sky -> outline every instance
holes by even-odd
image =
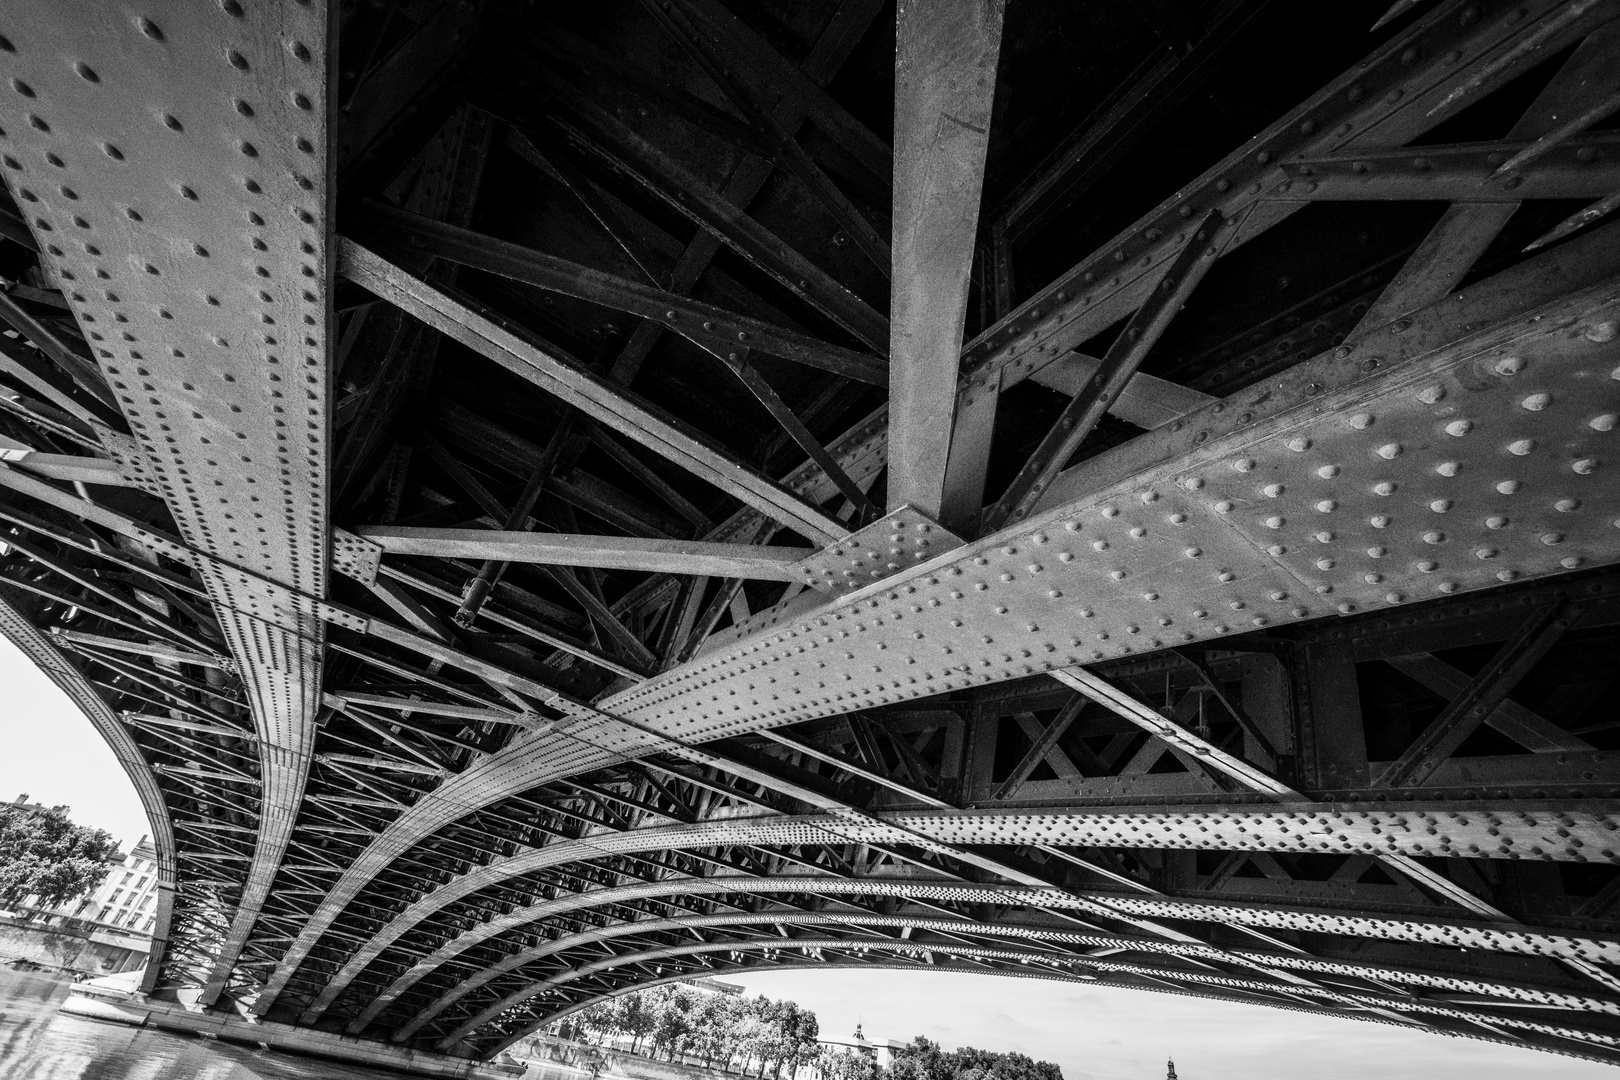
[[[1061,1065],[1065,1080],[1161,1080],[1171,1057],[1182,1080],[1620,1080],[1616,1068],[1543,1053],[1358,1021],[1313,1016],[1272,1008],[1122,989],[961,973],[833,969],[725,975],[724,981],[743,985],[748,993],[793,1000],[817,1013],[823,1038],[848,1038],[860,1022],[867,1039],[907,1041],[922,1034],[949,1048],[965,1045],[1006,1052],[1014,1050]]]
[[[1620,1080],[1620,1070],[1540,1053],[1361,1022],[1311,1016],[1275,1009],[1120,989],[966,974],[835,970],[727,976],[753,993],[796,1001],[817,1012],[824,1038],[847,1038],[861,1022],[868,1038],[909,1040],[920,1033],[948,1047],[971,1045],[998,1051],[1016,1050],[1061,1065],[1065,1080],[1159,1080],[1168,1057],[1174,1057],[1180,1080],[1524,1080]],[[86,717],[4,637],[0,635],[0,801],[26,791],[37,803],[70,805],[75,822],[108,830],[127,847],[149,830],[132,784]]]
[[[74,822],[107,830],[127,849],[150,829],[135,790],[111,750],[77,707],[5,637],[0,634],[0,801],[9,801],[26,792],[32,801],[48,805],[69,804]]]

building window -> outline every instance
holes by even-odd
[[[147,876],[142,876],[137,882],[135,887],[137,891],[145,887],[149,879]]]
[[[123,891],[122,889],[115,889],[107,901],[109,909],[112,905],[116,905]]]
[[[152,894],[149,893],[142,898],[138,906],[138,909],[144,911],[150,903],[152,899]]]
[[[96,920],[99,922],[105,922],[107,919],[111,910],[111,905],[103,907]]]
[[[133,871],[126,871],[120,883],[122,885],[128,885],[133,875]]]
[[[156,915],[149,916],[143,928],[143,932],[150,932],[155,924]]]

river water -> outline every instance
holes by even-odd
[[[401,1074],[309,1059],[191,1036],[106,1023],[58,1013],[57,1008],[72,984],[55,975],[23,973],[0,967],[0,1080],[398,1080]]]

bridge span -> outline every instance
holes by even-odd
[[[991,973],[1197,995],[1411,1027],[1620,1063],[1620,221],[1620,2],[1463,0],[1303,6],[1276,1],[610,0],[580,8],[467,0],[10,0],[0,18],[0,628],[84,710],[123,762],[149,814],[165,880],[145,994],[163,1012],[377,1051],[445,1076],[602,997],[685,977],[830,965]]]

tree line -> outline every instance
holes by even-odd
[[[888,1067],[879,1067],[871,1055],[853,1047],[820,1045],[817,1015],[793,1002],[706,992],[685,985],[671,984],[602,1000],[564,1019],[555,1031],[563,1037],[593,1044],[629,1038],[631,1052],[671,1061],[697,1059],[704,1068],[718,1068],[764,1079],[792,1080],[801,1068],[812,1065],[824,1080],[1063,1080],[1060,1066],[1015,1052],[1000,1053],[969,1047],[948,1050],[920,1035],[909,1044],[895,1049]]]
[[[820,1052],[817,1016],[793,1002],[706,992],[676,983],[602,1000],[564,1020],[560,1034],[592,1043],[615,1037],[631,1038],[631,1052],[672,1060],[690,1056],[701,1060],[705,1068],[719,1067],[763,1078],[767,1073],[779,1080],[785,1067],[790,1078],[803,1066],[815,1061]]]

